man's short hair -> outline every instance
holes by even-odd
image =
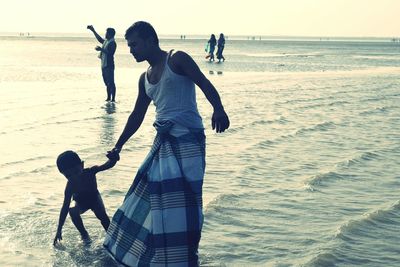
[[[112,36],[113,37],[114,37],[116,32],[114,28],[107,28],[107,30],[105,31],[109,32]]]
[[[125,39],[128,39],[129,36],[135,32],[137,33],[140,38],[144,39],[153,38],[156,45],[160,44],[159,43],[159,40],[156,32],[152,25],[150,23],[143,21],[137,21],[129,27],[126,31],[125,35]]]
[[[81,159],[80,158],[76,152],[69,150],[60,154],[57,159],[57,164],[58,170],[62,173],[66,170],[67,170],[73,167],[82,163]]]

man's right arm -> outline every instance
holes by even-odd
[[[87,27],[91,32],[92,30],[92,32],[98,41],[103,44],[105,40],[97,33],[92,25],[88,25]]]
[[[122,148],[126,141],[138,130],[141,125],[143,121],[149,105],[151,100],[147,95],[145,91],[144,81],[145,79],[145,73],[143,73],[139,80],[139,90],[137,99],[135,105],[134,109],[129,117],[124,129],[115,146],[114,150],[116,149],[118,153]]]

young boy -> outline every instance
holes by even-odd
[[[63,204],[60,213],[58,226],[56,235],[54,239],[53,245],[56,245],[58,241],[62,240],[62,228],[68,213],[70,214],[73,223],[80,233],[83,240],[89,240],[89,235],[84,226],[80,215],[87,211],[89,209],[91,209],[100,221],[105,230],[109,227],[110,221],[105,209],[102,199],[98,190],[97,191],[96,173],[112,168],[120,158],[110,158],[107,162],[102,165],[89,168],[84,168],[84,163],[80,158],[76,152],[68,150],[59,155],[57,159],[57,166],[60,172],[66,177],[68,181],[65,188]],[[70,209],[71,196],[75,201],[76,205]]]

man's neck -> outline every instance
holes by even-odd
[[[151,67],[153,67],[157,65],[162,62],[163,62],[166,52],[162,50],[158,47],[159,48],[156,48],[154,52],[147,60]]]

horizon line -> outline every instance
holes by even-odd
[[[319,39],[336,38],[338,39],[342,38],[347,39],[353,38],[358,39],[365,39],[369,38],[374,39],[400,39],[400,35],[398,36],[387,36],[363,35],[365,36],[357,35],[352,36],[346,35],[343,36],[339,35],[301,35],[279,34],[223,34],[227,37],[255,38],[258,39],[259,37],[264,38],[314,38]],[[51,34],[57,35],[56,37],[60,36],[65,37],[78,37],[77,34],[80,37],[91,36],[91,33],[85,32],[65,32],[27,31],[0,31],[0,36],[7,36],[4,34],[14,34],[8,37],[17,36],[21,36],[18,34],[29,34],[29,36],[46,37],[41,35],[42,34],[50,35]],[[197,33],[190,34],[178,33],[159,33],[158,36],[170,37],[174,36],[178,37],[183,36],[189,37],[187,36],[206,37],[211,34]],[[117,34],[116,37],[119,38],[125,37],[121,34]]]

